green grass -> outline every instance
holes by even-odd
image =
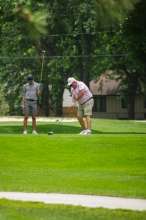
[[[30,134],[26,135],[22,135],[23,127],[21,122],[0,122],[0,144],[1,148],[0,159],[0,191],[44,192],[69,193],[115,196],[121,197],[140,198],[146,198],[146,123],[131,121],[109,120],[93,119],[92,127],[93,135],[83,136],[77,135],[81,130],[78,122],[69,123],[63,122],[57,127],[53,135],[47,135],[48,131],[52,131],[56,127],[57,123],[37,123],[37,130],[39,135],[31,135],[31,123],[29,123],[28,130]],[[123,219],[124,211],[120,218],[114,216],[109,219]],[[60,206],[59,210],[64,209],[71,210],[64,206]],[[115,212],[105,210],[110,216]],[[86,219],[84,218],[77,218],[71,217],[65,219]],[[98,210],[93,210],[93,217],[95,212],[102,211]],[[49,206],[56,210],[55,206]],[[86,216],[85,208],[83,212]],[[80,216],[80,210],[77,216]],[[100,219],[108,219],[104,217]],[[90,209],[87,210],[90,214]],[[86,218],[88,219],[95,219],[94,218]],[[44,209],[46,208],[44,204]],[[129,218],[126,219],[135,219]]]
[[[0,200],[0,219],[5,220],[9,220],[7,219],[14,220],[46,220],[96,220],[94,219],[103,220],[145,220],[146,216],[146,212],[123,210],[118,209],[116,210],[111,210],[100,208],[87,208],[79,206],[61,205],[45,205],[41,203],[27,202],[10,201],[6,200],[2,199],[4,200]]]

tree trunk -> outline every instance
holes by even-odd
[[[138,86],[139,81],[139,77],[140,75],[138,71],[131,71],[131,72],[127,70],[125,66],[124,65],[124,69],[127,79],[126,81],[128,86],[127,86],[128,104],[127,108],[128,118],[130,120],[134,120],[135,118],[135,99]]]
[[[128,104],[127,108],[128,107],[127,109],[128,117],[129,120],[134,120],[135,118],[135,95],[130,95]]]
[[[84,67],[85,65],[84,69],[83,82],[89,87],[90,78],[89,69],[90,58],[89,57],[85,59],[85,63]]]
[[[58,93],[56,97],[56,112],[55,116],[62,116],[62,103],[63,99],[64,87],[62,81],[59,86]]]
[[[48,116],[49,114],[49,96],[48,85],[44,85],[41,98],[42,99],[41,103],[41,107],[42,113],[43,115]]]

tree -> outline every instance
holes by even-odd
[[[146,8],[146,2],[145,0],[141,0],[141,1],[137,3],[135,8],[132,12],[128,13],[128,15],[124,22],[122,26],[122,37],[125,38],[125,44],[127,44],[128,52],[129,50],[132,56],[131,59],[136,60],[137,65],[146,70],[146,27],[145,23],[146,19],[146,12],[145,14]]]
[[[61,0],[63,1],[56,0],[31,1],[24,0],[18,1],[4,0],[1,4],[1,18],[1,30],[0,34],[1,38],[1,43],[0,48],[2,57],[1,58],[0,77],[3,82],[7,81],[5,89],[7,91],[11,91],[7,96],[11,114],[20,114],[21,110],[20,106],[21,100],[21,92],[23,84],[26,82],[26,76],[30,73],[34,75],[36,81],[40,81],[39,70],[41,69],[42,59],[42,50],[46,50],[45,57],[44,68],[42,81],[43,85],[43,93],[39,103],[45,114],[47,116],[50,108],[56,109],[56,115],[62,115],[62,102],[63,92],[69,76],[73,76],[83,81],[88,85],[91,78],[91,71],[94,77],[96,72],[99,74],[97,60],[94,54],[99,55],[101,47],[104,52],[105,47],[99,43],[107,41],[101,35],[96,34],[101,28],[101,22],[103,18],[103,13],[105,18],[109,17],[110,22],[119,16],[121,9],[131,9],[137,0],[121,1],[121,8],[119,8],[120,3],[116,4],[116,0],[107,1],[91,0],[74,0]],[[52,85],[52,90],[48,93],[48,85]],[[45,35],[46,26],[49,34]],[[15,17],[12,11],[14,11],[17,16]],[[112,13],[109,8],[113,8]],[[46,14],[46,9],[50,13]],[[27,8],[33,8],[32,11]],[[40,11],[44,12],[44,16],[41,12]],[[106,11],[107,16],[104,15]]]
[[[57,108],[56,114],[61,116],[62,104],[62,99],[64,88],[67,82],[67,78],[72,75],[83,81],[87,84],[89,83],[89,71],[91,67],[90,63],[89,63],[91,59],[90,56],[93,50],[96,46],[95,39],[96,41],[96,35],[92,36],[90,32],[95,32],[96,27],[95,12],[91,6],[89,0],[85,5],[83,1],[81,1],[78,10],[77,9],[78,5],[72,8],[72,1],[69,2],[69,8],[66,9],[66,1],[59,3],[59,1],[53,1],[47,5],[48,9],[51,7],[53,11],[50,15],[48,19],[48,23],[51,24],[48,29],[49,35],[43,37],[39,40],[35,41],[35,44],[28,39],[26,39],[21,36],[22,44],[18,46],[22,47],[21,53],[25,54],[26,58],[28,55],[28,51],[32,53],[29,54],[30,58],[34,54],[40,54],[42,49],[46,51],[45,56],[45,65],[43,77],[43,83],[46,90],[48,84],[52,84],[51,99],[51,107]],[[31,60],[30,65],[25,68],[25,72],[23,71],[24,67],[23,67],[25,60],[20,64],[22,64],[20,68],[23,73],[25,77],[27,72],[35,73],[37,65],[39,64]],[[9,45],[8,41],[6,41],[7,47],[6,49],[3,43],[2,51],[8,51],[9,47],[9,55],[11,50],[18,48],[13,45]],[[46,106],[48,96],[42,96],[41,102],[41,106]],[[21,22],[22,26],[21,30],[23,34],[25,30],[25,23]],[[19,25],[17,30],[17,19],[15,27],[19,36],[20,36],[19,30],[20,26]],[[11,25],[11,21],[7,22],[6,26],[8,26],[7,31],[8,32]],[[14,62],[20,62],[20,59],[16,60],[16,55]],[[12,98],[10,104],[13,105],[14,101]],[[6,74],[3,74],[3,80],[6,76]],[[26,41],[26,46],[22,42]],[[3,72],[9,74],[7,70]],[[12,78],[14,73],[10,73]],[[43,90],[43,94],[48,92]],[[84,19],[84,23],[82,23],[82,19]],[[57,58],[58,59],[52,59],[52,57]],[[38,5],[35,5],[36,10]],[[20,92],[20,89],[17,90]],[[27,47],[27,51],[25,48]]]
[[[44,33],[44,29],[41,31],[40,24],[41,19],[37,19],[37,15],[30,16],[31,21],[24,22],[24,20],[17,17],[12,13],[12,9],[18,9],[19,3],[16,1],[11,2],[7,0],[1,4],[1,18],[0,16],[1,24],[1,34],[0,32],[1,40],[1,46],[0,44],[1,56],[0,62],[1,60],[0,75],[1,81],[5,82],[5,93],[9,104],[10,110],[10,114],[21,114],[21,102],[22,96],[21,94],[22,90],[22,86],[28,81],[26,76],[30,73],[34,75],[36,81],[40,80],[41,58],[41,50],[38,55],[36,48],[36,41],[38,44],[40,37],[40,33]],[[29,36],[30,30],[28,27],[28,23],[32,28],[32,21],[35,16],[38,25],[34,25],[33,30],[33,35],[35,32],[35,36]],[[44,21],[41,23],[43,27]],[[40,18],[41,12],[38,17]],[[22,9],[26,9],[23,6]],[[21,11],[19,10],[19,16]],[[23,16],[26,18],[28,16]],[[25,1],[22,2],[25,3]],[[46,19],[46,14],[45,17]]]
[[[135,98],[137,94],[144,94],[146,89],[146,71],[145,58],[146,52],[145,48],[146,42],[145,19],[144,20],[145,14],[146,5],[145,1],[141,0],[140,2],[136,4],[135,10],[128,13],[126,17],[124,23],[119,24],[119,30],[113,38],[111,48],[110,46],[110,51],[113,53],[125,54],[124,56],[116,57],[113,62],[114,64],[112,68],[118,70],[119,79],[121,80],[120,86],[120,90],[121,96],[127,101],[128,105],[128,119],[135,119]]]

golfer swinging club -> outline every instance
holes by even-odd
[[[71,86],[72,102],[72,108],[73,106],[74,108],[76,100],[79,104],[79,105],[77,113],[77,118],[83,130],[79,133],[82,135],[87,135],[92,134],[91,127],[91,121],[92,109],[94,102],[93,97],[89,89],[83,82],[75,80],[74,78],[70,78],[69,77],[67,86]],[[87,127],[83,119],[84,115],[86,119]]]
[[[37,134],[36,129],[36,124],[37,106],[37,100],[39,95],[40,97],[42,90],[42,84],[35,83],[33,77],[30,73],[27,77],[28,83],[24,85],[22,93],[22,108],[24,115],[24,130],[23,134],[27,134],[27,124],[28,116],[31,115],[32,117],[32,134]]]

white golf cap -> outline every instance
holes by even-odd
[[[73,78],[72,77],[68,78],[68,84],[66,85],[70,86],[73,82],[77,81]]]

